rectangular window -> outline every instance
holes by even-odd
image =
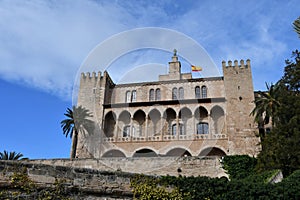
[[[209,128],[208,123],[205,123],[201,122],[197,124],[197,134],[208,134],[209,132]]]
[[[136,90],[133,90],[132,93],[132,102],[136,102]]]
[[[125,102],[127,103],[131,102],[131,93],[132,92],[128,91],[126,93],[126,98]]]

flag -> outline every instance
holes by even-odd
[[[191,65],[192,72],[202,71],[202,67],[198,66]]]

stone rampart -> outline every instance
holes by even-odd
[[[48,159],[32,160],[28,161],[29,163],[44,164],[55,166],[59,166],[72,167],[92,169],[103,171],[119,171],[133,173],[142,173],[148,175],[165,175],[178,176],[179,174],[183,176],[199,176],[218,177],[227,176],[227,175],[222,168],[220,161],[219,162],[220,157],[143,157],[125,158],[111,157],[113,158],[89,159],[76,159],[72,160],[68,159]]]
[[[117,199],[121,200],[129,199],[133,199],[133,195],[130,186],[130,179],[133,175],[133,174],[121,172],[115,172],[101,171],[92,169],[50,165],[24,161],[0,161],[0,191],[8,190],[14,192],[13,190],[18,189],[11,185],[12,177],[14,173],[24,173],[28,175],[29,179],[33,181],[37,190],[38,191],[46,188],[50,188],[54,186],[56,180],[64,180],[63,185],[69,190],[78,194],[74,199],[105,200],[113,200]],[[32,196],[25,199],[37,198]]]

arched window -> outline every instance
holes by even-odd
[[[177,100],[177,88],[176,87],[172,89],[172,100]]]
[[[173,124],[172,126],[172,130],[171,134],[174,135],[176,135],[177,129],[177,128],[176,124]]]
[[[133,90],[132,92],[132,96],[131,100],[132,102],[136,102],[136,90]]]
[[[184,126],[181,122],[179,125],[179,135],[185,135]]]
[[[125,101],[126,103],[131,102],[131,92],[130,91],[126,91],[126,97]]]
[[[149,101],[154,101],[154,89],[150,89],[149,94]]]
[[[180,87],[179,90],[179,99],[184,99],[184,91],[183,87]]]
[[[202,122],[201,122],[197,124],[197,134],[208,134],[209,132],[209,127],[208,123]]]
[[[200,97],[200,88],[201,87],[197,86],[195,88],[195,98],[199,99]]]
[[[201,88],[202,98],[207,98],[207,87],[206,86],[202,86]]]
[[[126,125],[125,127],[124,125],[123,132],[123,137],[129,137],[130,135],[130,125]]]
[[[155,100],[158,101],[162,100],[161,99],[161,95],[160,90],[158,87],[156,90]]]

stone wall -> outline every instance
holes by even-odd
[[[140,173],[148,175],[165,175],[178,176],[179,174],[183,176],[201,176],[218,177],[227,176],[227,175],[222,168],[219,157],[147,157],[125,158],[111,157],[113,158],[89,159],[77,159],[73,160],[65,159],[60,159],[30,160],[27,162],[34,164],[43,164],[55,166],[61,166],[79,168],[84,168],[97,170],[104,171],[119,171],[131,173]]]
[[[11,176],[16,172],[20,172],[21,169],[25,169],[25,173],[27,173],[30,179],[35,182],[39,190],[49,187],[53,187],[56,180],[64,180],[64,186],[71,191],[79,194],[75,199],[97,199],[101,200],[126,199],[132,199],[133,195],[130,186],[130,178],[136,173],[150,175],[197,176],[203,176],[218,177],[227,176],[221,166],[219,158],[215,157],[183,157],[179,158],[173,157],[158,157],[152,158],[115,158],[91,159],[78,159],[74,160],[64,159],[48,159],[17,161],[0,161],[0,191],[7,189],[11,190],[10,183]]]
[[[71,198],[80,199],[99,200],[132,199],[133,195],[130,186],[130,177],[134,176],[132,174],[121,172],[115,172],[101,171],[92,169],[73,167],[49,165],[45,164],[38,164],[34,162],[20,161],[0,161],[0,191],[8,190],[14,192],[16,195],[17,188],[11,186],[11,177],[15,172],[19,173],[21,172],[27,174],[32,181],[34,181],[36,191],[39,191],[46,188],[53,188],[55,180],[64,180],[63,184],[67,190],[71,191],[71,194],[77,194]],[[38,197],[28,196],[25,199],[34,199]]]

